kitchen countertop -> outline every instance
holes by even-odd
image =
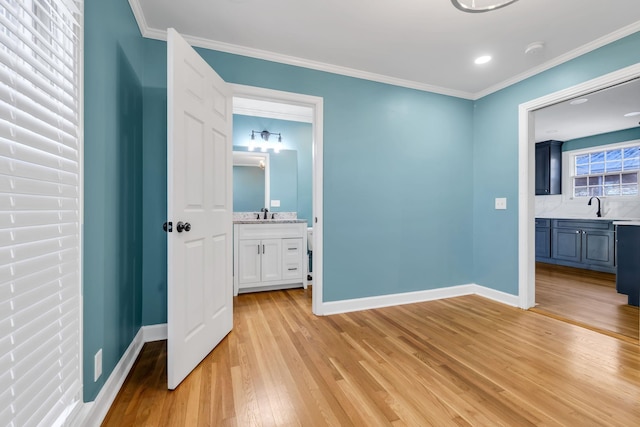
[[[612,223],[615,225],[625,225],[636,226],[640,226],[640,221],[638,220],[616,220]]]

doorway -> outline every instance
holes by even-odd
[[[234,100],[234,114],[236,110],[236,99],[242,99],[242,107],[245,111],[253,108],[253,115],[268,114],[274,118],[278,118],[279,111],[290,110],[290,114],[295,114],[296,107],[303,107],[311,110],[312,142],[312,202],[313,246],[313,275],[312,298],[312,312],[317,315],[324,314],[322,297],[323,281],[323,259],[322,255],[323,241],[322,222],[323,190],[322,181],[323,161],[323,99],[319,97],[242,85],[232,84]],[[286,119],[286,115],[280,115],[279,117]]]
[[[535,226],[535,191],[535,157],[534,153],[535,131],[535,112],[559,103],[623,83],[640,77],[640,64],[631,66],[579,85],[572,87],[520,105],[519,110],[519,223],[519,303],[522,308],[533,308],[536,303]]]

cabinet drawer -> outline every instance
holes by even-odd
[[[603,230],[609,230],[613,231],[614,227],[612,221],[604,220],[600,220],[562,219],[552,220],[552,228],[568,228],[584,230],[586,229]]]
[[[550,219],[535,218],[535,226],[538,227],[550,227],[551,221]]]

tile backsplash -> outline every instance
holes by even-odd
[[[596,218],[597,206],[597,201],[594,199],[591,206],[587,205],[589,198],[569,199],[562,195],[552,196],[535,196],[535,216],[541,218],[582,218],[587,219]],[[630,201],[601,197],[601,209],[603,218],[618,219],[640,219],[640,202],[636,199]]]

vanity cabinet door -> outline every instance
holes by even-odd
[[[262,281],[273,281],[282,279],[282,260],[281,256],[282,250],[282,239],[265,239],[261,241],[262,247]]]
[[[238,244],[239,270],[238,272],[239,276],[238,280],[240,284],[256,283],[261,281],[261,255],[262,251],[261,240],[240,240]]]

